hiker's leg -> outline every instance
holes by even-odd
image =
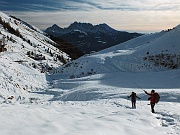
[[[132,100],[132,108],[136,108],[135,103],[136,103],[135,100]]]
[[[132,101],[132,109],[134,106],[133,100],[132,99],[131,103]]]
[[[151,109],[152,113],[156,112],[154,110],[155,103],[152,103],[151,101]]]
[[[134,108],[136,108],[136,99],[134,102]]]

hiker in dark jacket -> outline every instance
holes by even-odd
[[[130,98],[131,98],[132,106],[133,109],[136,109],[136,98],[140,99],[136,94],[135,92],[132,92],[130,96],[127,97]]]
[[[156,92],[155,94],[155,90],[151,90],[151,93],[148,93],[148,92],[144,90],[145,93],[150,96],[148,99],[149,101],[150,99],[151,111],[153,113],[156,111],[154,109],[155,105],[158,101],[160,97],[159,98],[159,94],[158,96]]]

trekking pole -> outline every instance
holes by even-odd
[[[140,100],[140,104],[142,110],[142,108],[141,99]]]
[[[145,91],[145,90],[134,82],[134,84],[144,91]],[[141,99],[140,100],[140,104],[142,110],[142,108]]]
[[[134,82],[134,84],[144,91],[145,90]]]

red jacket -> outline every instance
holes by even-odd
[[[146,91],[144,92],[148,95],[150,95],[150,102],[152,103],[156,103],[155,97],[155,93],[151,94],[152,93],[147,93]]]

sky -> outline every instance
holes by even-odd
[[[180,21],[180,0],[173,1],[171,0],[158,0],[154,1],[150,0],[105,0],[55,0],[33,0],[29,1],[13,0],[0,0],[0,10],[4,12],[15,16],[28,22],[42,30],[44,30],[48,27],[53,26],[51,25],[56,24],[63,28],[67,27],[75,21],[80,22],[84,22],[91,23],[95,25],[103,23],[106,23],[113,28],[117,30],[122,30],[136,32],[158,32],[162,30],[172,28],[178,25]]]

